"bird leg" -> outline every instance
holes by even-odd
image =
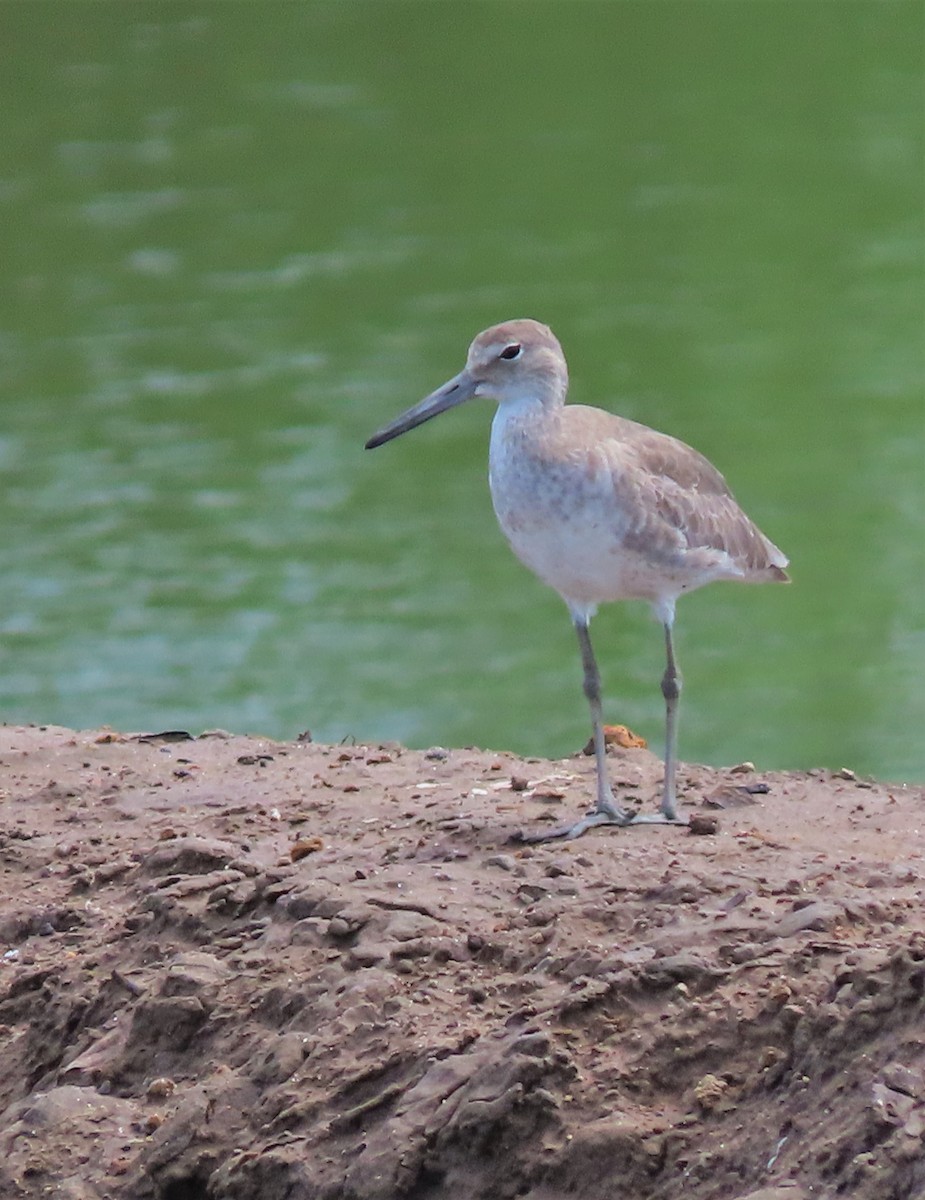
[[[682,678],[676,663],[673,644],[673,626],[670,620],[664,623],[667,664],[661,683],[661,688],[666,704],[666,732],[663,792],[661,804],[661,813],[666,821],[673,822],[678,821],[676,798],[677,729],[678,703],[682,688]]]
[[[624,826],[632,822],[633,816],[615,803],[610,784],[603,727],[600,677],[590,638],[589,625],[586,619],[575,618],[574,622],[582,658],[583,672],[583,690],[589,704],[592,719],[593,741],[596,764],[597,788],[597,804],[592,816],[605,818],[594,823],[611,823]]]
[[[615,802],[610,784],[603,727],[600,677],[591,643],[587,617],[573,615],[573,621],[578,637],[583,667],[583,689],[591,710],[597,782],[597,800],[595,809],[576,823],[541,833],[520,833],[517,840],[533,843],[558,839],[577,838],[589,829],[601,825],[615,825],[621,827],[640,824],[685,823],[677,818],[674,802],[674,753],[672,748],[670,761],[671,799],[670,804],[668,789],[669,768],[666,760],[666,787],[660,813],[639,814],[625,810]],[[673,737],[675,707],[680,688],[680,678],[677,673],[672,652],[670,624],[665,624],[666,638],[669,651],[669,663],[662,689],[669,707],[669,734]],[[674,698],[669,701],[669,692]]]

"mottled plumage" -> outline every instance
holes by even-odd
[[[700,454],[677,439],[597,408],[566,404],[568,377],[564,354],[550,329],[532,320],[513,320],[484,331],[471,343],[465,370],[370,439],[368,449],[377,446],[469,398],[483,396],[497,401],[490,446],[490,487],[497,519],[517,557],[566,600],[578,634],[585,671],[585,691],[591,705],[598,772],[598,801],[594,814],[559,834],[572,836],[597,823],[629,824],[645,820],[677,821],[674,780],[677,700],[681,688],[671,640],[677,596],[716,580],[787,581],[785,556],[740,509],[721,474]],[[600,712],[600,685],[587,626],[599,603],[623,599],[647,599],[664,627],[668,665],[662,685],[667,715],[665,783],[660,817],[633,817],[615,805],[608,780]]]

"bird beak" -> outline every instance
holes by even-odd
[[[465,368],[463,371],[372,436],[365,444],[366,449],[375,448],[420,425],[443,412],[476,396],[477,382]]]

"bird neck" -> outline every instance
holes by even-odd
[[[548,447],[558,443],[562,417],[565,410],[564,393],[548,391],[544,394],[525,392],[518,396],[509,397],[499,404],[493,419],[491,435],[491,457],[498,464],[507,460],[510,454],[521,457],[526,461],[534,461],[545,457]]]
[[[559,385],[558,381],[543,380],[543,386],[530,386],[531,381],[525,381],[526,385],[522,389],[507,395],[498,405],[494,421],[502,425],[527,425],[534,424],[539,430],[557,422],[565,404],[567,385]]]

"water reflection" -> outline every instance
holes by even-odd
[[[364,437],[456,369],[471,335],[499,318],[534,315],[557,328],[573,369],[573,398],[617,410],[690,441],[723,468],[745,508],[793,558],[795,585],[785,590],[712,589],[681,604],[678,625],[687,684],[681,752],[714,762],[750,758],[767,765],[846,765],[900,778],[924,775],[925,649],[919,602],[925,575],[925,474],[922,467],[922,54],[918,4],[715,3],[531,4],[454,4],[422,21],[418,4],[263,4],[259,23],[247,6],[60,7],[40,1],[0,8],[0,37],[17,52],[0,82],[7,132],[0,171],[0,378],[3,382],[0,700],[6,718],[139,727],[182,725],[446,743],[478,742],[560,754],[585,741],[585,719],[571,635],[558,603],[512,560],[495,527],[485,484],[488,409],[455,414],[384,460],[361,454]],[[659,640],[642,607],[618,606],[597,619],[609,714],[660,742]]]

